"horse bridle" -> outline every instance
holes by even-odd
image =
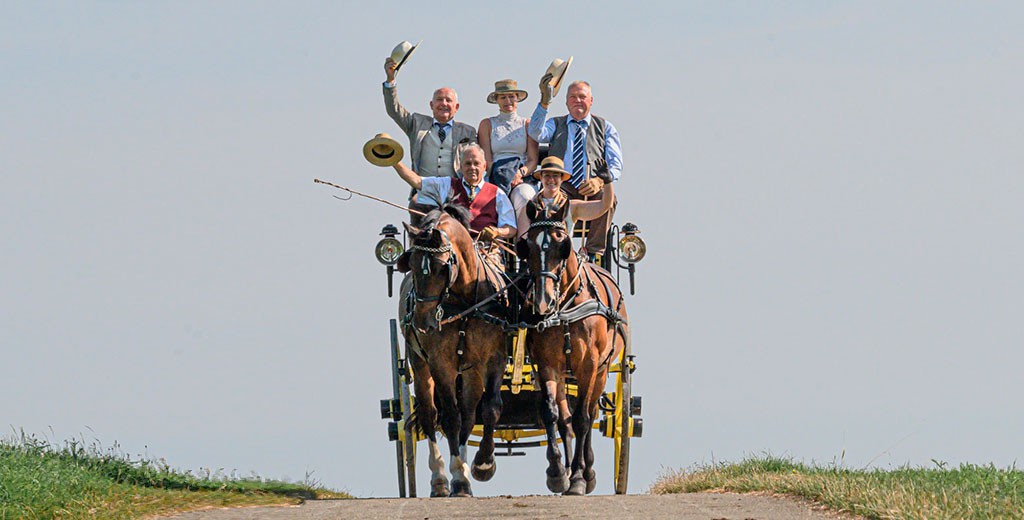
[[[538,244],[540,252],[540,264],[541,268],[540,272],[536,273],[536,278],[551,278],[555,285],[555,304],[549,312],[549,314],[557,311],[558,304],[562,298],[561,287],[562,275],[567,267],[568,258],[562,259],[555,271],[550,271],[546,270],[546,257],[547,253],[545,249],[551,239],[547,231],[552,228],[558,228],[567,232],[567,228],[564,221],[549,220],[540,220],[532,223],[528,229],[541,228],[544,238],[543,243]],[[535,279],[531,279],[531,283],[534,291],[541,291],[541,286],[535,283]],[[534,299],[539,301],[539,294],[534,294]]]
[[[421,296],[416,283],[417,276],[413,275],[413,287],[411,293],[414,299],[413,310],[416,304],[438,301],[436,319],[440,322],[443,316],[442,305],[457,277],[458,273],[456,256],[452,250],[452,244],[445,231],[438,229],[442,237],[442,244],[438,247],[425,246],[414,244],[410,249],[414,251],[419,251],[423,253],[420,268],[423,275],[430,275],[430,258],[436,258],[445,253],[450,254],[445,262],[445,268],[448,272],[443,289],[435,296]]]

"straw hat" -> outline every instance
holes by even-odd
[[[558,172],[562,174],[562,182],[566,181],[571,177],[571,173],[565,170],[563,160],[554,156],[548,156],[542,160],[538,168],[534,171],[533,176],[537,179],[541,179],[542,173],[546,171],[553,172]]]
[[[557,96],[566,73],[573,60],[572,55],[566,60],[564,61],[558,58],[554,59],[546,70],[545,75],[551,74],[552,78],[549,82],[552,88],[552,97]]]
[[[400,162],[404,155],[404,150],[400,143],[393,139],[387,133],[380,133],[366,143],[363,148],[364,157],[372,164],[385,167],[394,165]]]
[[[519,90],[516,81],[511,79],[506,79],[495,82],[495,90],[487,96],[486,100],[488,103],[495,104],[497,103],[496,99],[498,95],[508,93],[516,94],[517,98],[517,102],[521,102],[528,97],[528,93],[523,90]]]
[[[404,41],[398,44],[393,50],[391,54],[391,58],[396,64],[395,72],[396,76],[399,70],[422,42],[421,39],[416,45],[412,45],[409,41]]]

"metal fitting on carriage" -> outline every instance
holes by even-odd
[[[399,419],[403,416],[399,399],[381,399],[380,403],[381,419]]]
[[[632,396],[630,400],[630,415],[637,416],[642,415],[642,400],[641,396]]]
[[[399,440],[400,430],[399,423],[393,421],[388,423],[387,428],[389,441],[395,441]]]

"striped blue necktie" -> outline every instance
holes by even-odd
[[[573,139],[572,168],[572,174],[569,181],[574,187],[578,188],[585,179],[585,163],[584,159],[585,141],[585,121],[572,121],[575,129]]]
[[[446,138],[446,125],[443,125],[435,121],[434,125],[438,130],[438,136],[441,143],[443,144]]]

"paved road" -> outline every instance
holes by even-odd
[[[487,519],[557,519],[561,518],[595,520],[650,519],[705,520],[835,520],[841,516],[814,508],[809,504],[789,499],[749,495],[702,493],[696,494],[568,497],[556,496],[540,496],[440,499],[419,498],[411,499],[365,499],[310,501],[300,506],[273,508],[224,509],[182,514],[172,517],[176,520],[315,520],[337,519],[396,520]]]

